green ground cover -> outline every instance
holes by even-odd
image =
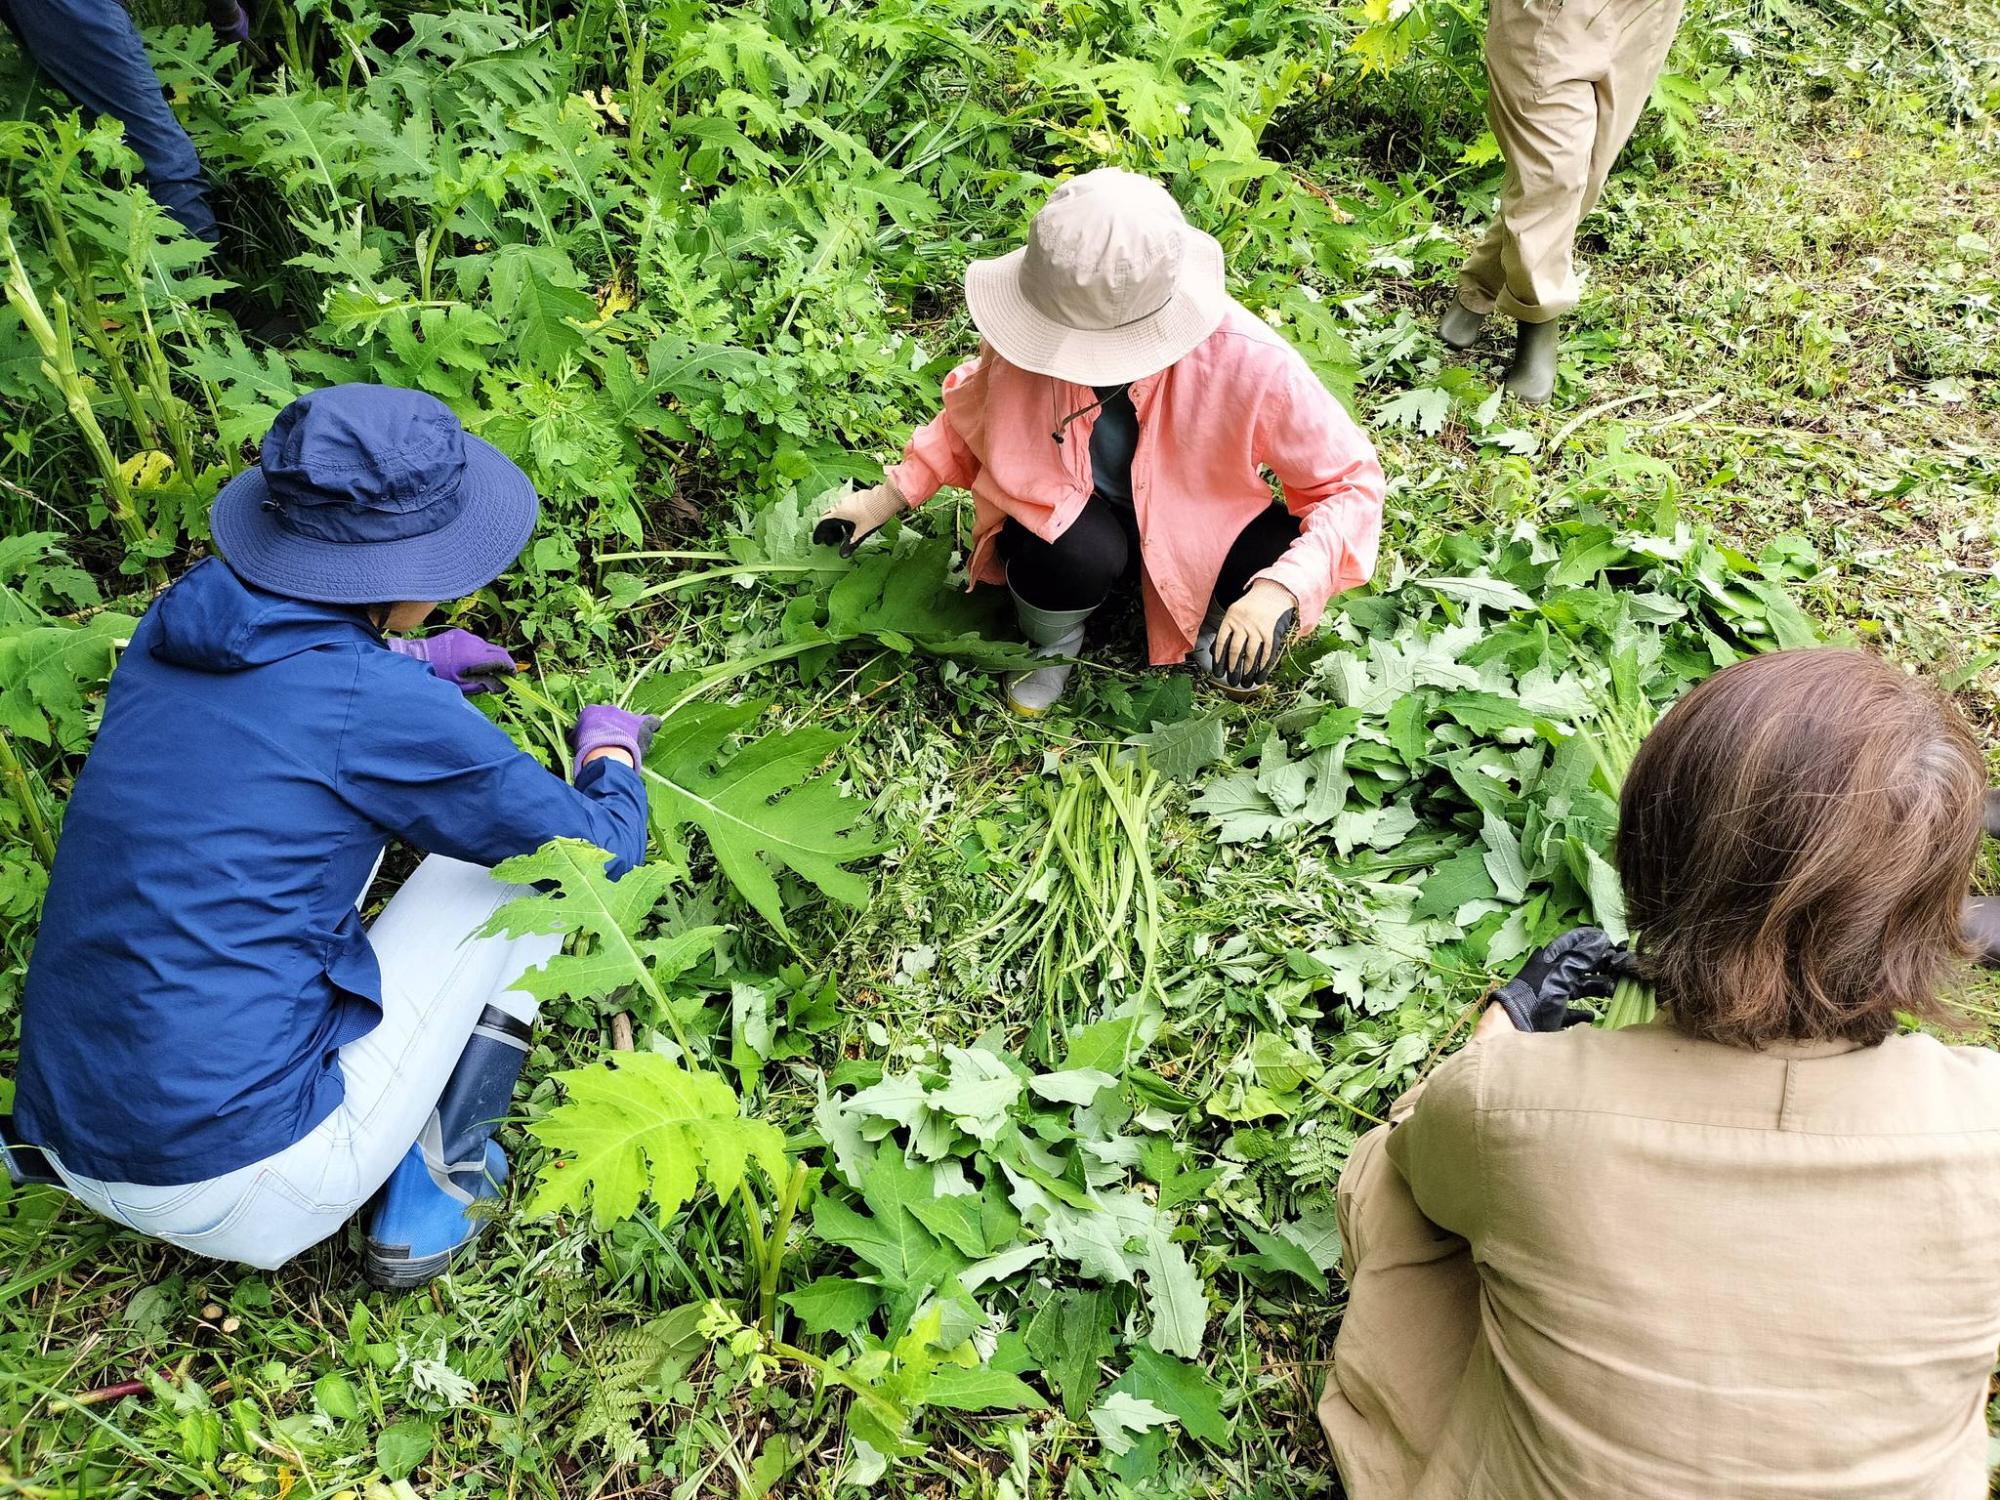
[[[1311,1414],[1341,1303],[1330,1189],[1354,1136],[1466,1030],[1471,1002],[1528,947],[1578,920],[1619,921],[1604,857],[1621,766],[1654,714],[1691,680],[1749,650],[1848,636],[1944,677],[1990,743],[1999,681],[2000,24],[1989,7],[1881,0],[1698,2],[1650,117],[1585,234],[1590,277],[1554,406],[1532,413],[1497,400],[1498,347],[1453,357],[1427,329],[1499,177],[1480,119],[1477,7],[1188,0],[1174,7],[1010,4],[490,4],[481,10],[300,3],[264,17],[274,74],[253,78],[174,6],[146,8],[158,60],[218,181],[233,248],[203,262],[123,180],[117,140],[19,105],[0,129],[7,181],[0,563],[0,1075],[8,1066],[43,869],[124,621],[202,545],[205,504],[286,399],[320,382],[365,378],[431,389],[527,466],[546,498],[542,531],[516,571],[456,616],[534,663],[494,713],[551,760],[577,703],[617,696],[668,718],[650,762],[658,862],[611,893],[561,848],[531,867],[558,884],[516,919],[574,931],[589,963],[554,969],[514,1151],[520,1181],[476,1264],[415,1297],[368,1292],[344,1236],[272,1276],[204,1264],[87,1218],[47,1191],[0,1197],[0,1496],[508,1496],[1308,1496],[1336,1491]],[[997,702],[1011,636],[988,602],[951,591],[971,507],[946,496],[846,564],[807,541],[818,495],[876,472],[972,342],[954,286],[964,261],[1013,243],[1050,179],[1107,162],[1161,174],[1230,252],[1237,295],[1286,330],[1378,439],[1391,483],[1382,567],[1250,707],[1143,666],[1134,629],[1108,632],[1058,715],[1025,725]],[[224,275],[307,326],[271,347],[207,303]],[[1973,987],[1966,1006],[2000,1022],[2000,992]]]

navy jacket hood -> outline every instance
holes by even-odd
[[[159,632],[151,650],[161,661],[203,672],[234,672],[269,664],[321,647],[381,639],[357,609],[312,603],[266,592],[243,580],[218,559],[210,559],[196,566],[154,606]]]

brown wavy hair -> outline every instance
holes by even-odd
[[[1979,749],[1959,715],[1935,688],[1860,650],[1818,649],[1772,653],[1729,666],[1691,691],[1646,738],[1623,787],[1616,855],[1642,971],[1674,1025],[1693,1037],[1756,1048],[1776,1041],[1842,1039],[1874,1045],[1895,1031],[1900,1014],[1953,1026],[1944,995],[1970,955],[1962,935],[1962,912],[1980,832],[1985,769]]]

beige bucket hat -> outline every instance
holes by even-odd
[[[1056,188],[1030,225],[1026,246],[1009,254],[967,266],[967,306],[979,332],[1005,359],[1021,368],[1084,385],[1111,386],[1158,372],[1190,353],[1218,328],[1229,305],[1221,247],[1212,237],[1188,225],[1173,197],[1156,181],[1114,167],[1084,174]]]

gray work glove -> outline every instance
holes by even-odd
[[[814,543],[838,546],[842,557],[850,556],[862,541],[908,507],[893,482],[885,478],[881,484],[862,490],[850,489],[822,515],[813,533]]]

